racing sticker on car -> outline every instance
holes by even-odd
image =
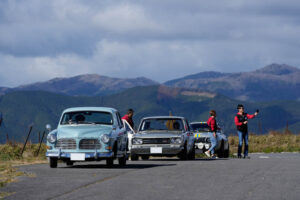
[[[200,134],[199,133],[195,133],[194,136],[196,138],[200,137]]]

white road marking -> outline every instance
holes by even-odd
[[[270,156],[259,156],[259,158],[266,159],[270,158],[268,157]]]

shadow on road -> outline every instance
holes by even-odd
[[[172,159],[160,158],[162,159],[157,159],[141,160],[145,162],[150,161],[163,161],[161,162],[168,161],[184,162],[190,161],[194,162],[203,161],[212,161],[225,160],[229,160],[229,158],[220,158],[216,159],[208,158],[197,158],[194,160],[184,160],[176,159]],[[137,162],[139,161],[134,161]]]
[[[57,168],[64,169],[70,169],[68,168],[77,169],[75,168],[82,169],[90,169],[94,168],[101,169],[101,168],[106,169],[141,169],[150,168],[159,167],[170,166],[174,166],[177,164],[141,164],[136,163],[132,164],[129,164],[123,167],[118,165],[117,164],[111,167],[106,166],[105,164],[98,164],[80,165],[81,164],[77,165],[76,164],[73,166],[60,166]]]

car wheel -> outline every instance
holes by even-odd
[[[134,154],[131,154],[131,160],[135,160],[134,161],[138,160],[139,156],[138,158],[138,155]]]
[[[227,143],[227,148],[228,146],[227,150],[224,150],[224,158],[229,158],[230,148],[229,147],[229,143]]]
[[[142,157],[141,155],[142,160],[149,160],[149,156],[147,155],[143,155]]]
[[[57,168],[57,165],[58,159],[53,157],[50,157],[49,160],[50,168]]]
[[[118,158],[119,166],[125,166],[126,164],[126,156],[120,158]]]
[[[223,141],[222,139],[220,148],[217,154],[219,158],[223,158],[224,156],[224,139]]]
[[[114,159],[113,158],[110,158],[106,159],[106,166],[109,167],[113,167],[114,163]]]
[[[66,164],[68,166],[73,166],[74,162],[72,161],[67,161]]]
[[[195,160],[195,147],[193,147],[191,152],[190,153],[188,157],[189,160]]]
[[[188,157],[187,152],[187,145],[185,142],[184,148],[181,153],[180,153],[178,157],[182,160],[187,160]]]

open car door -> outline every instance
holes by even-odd
[[[125,129],[127,133],[128,139],[128,145],[127,150],[129,151],[131,150],[132,142],[132,138],[135,133],[133,129],[130,125],[126,120],[122,119],[124,126]]]

